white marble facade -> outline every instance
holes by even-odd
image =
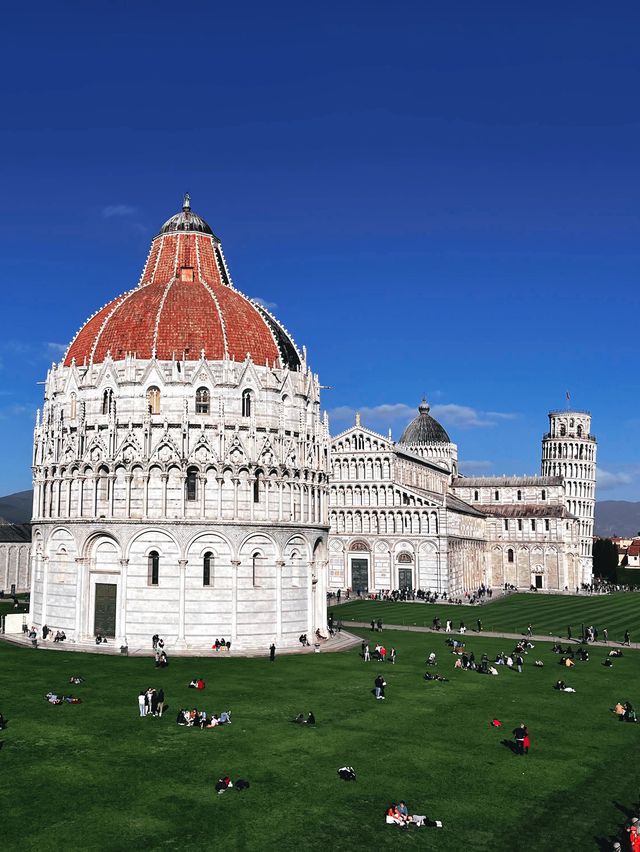
[[[236,650],[297,646],[299,634],[326,630],[328,423],[320,414],[320,382],[276,320],[233,289],[216,238],[198,222],[191,228],[187,206],[187,228],[171,224],[155,239],[140,286],[94,316],[79,334],[62,362],[51,367],[46,381],[44,408],[35,428],[31,622],[65,631],[70,641],[90,641],[99,631],[123,645],[146,646],[153,633],[162,633],[169,647],[208,649],[216,637],[228,639]],[[118,315],[131,300],[153,300],[157,288],[156,314],[138,334],[135,352],[127,337],[120,352],[115,346],[136,321],[137,307],[117,325]],[[169,352],[175,327],[180,325],[191,350]],[[109,349],[100,356],[100,344],[110,334]],[[219,322],[219,336],[209,337],[213,322]],[[170,298],[175,302],[172,313],[166,313]],[[162,334],[169,341],[162,352]]]

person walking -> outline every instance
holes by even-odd
[[[151,713],[154,717],[158,717],[158,694],[154,688],[150,695],[150,709]]]
[[[532,625],[530,622],[527,629],[527,636],[531,637],[533,634]]]
[[[370,623],[370,627],[372,632],[375,631],[375,621],[372,619]]]
[[[164,690],[161,688],[157,694],[157,711],[158,717],[162,717],[164,709],[164,705],[165,699]]]
[[[626,630],[624,636],[624,640],[623,644],[629,646],[630,646],[630,634],[628,630]]]
[[[519,653],[516,658],[516,664],[518,673],[522,673],[523,669],[523,665],[524,661],[522,656]]]
[[[460,621],[459,631],[462,635],[463,634],[466,632],[466,628],[467,629],[465,624],[464,621]]]
[[[139,713],[140,717],[144,717],[146,714],[146,709],[145,705],[146,697],[146,693],[143,691],[141,691],[138,696]]]
[[[570,624],[567,628],[567,639],[570,640],[572,639],[571,625],[570,627]]]
[[[370,651],[369,644],[365,643],[364,649],[363,656],[364,661],[366,662],[370,661]]]
[[[276,647],[274,643],[272,643],[269,650],[270,661],[273,662],[275,659]]]
[[[605,644],[608,644],[608,632],[607,628],[604,628],[603,631],[603,640]]]
[[[375,696],[377,700],[384,700],[383,690],[385,685],[386,685],[383,676],[380,674],[378,674],[374,682]]]
[[[523,742],[523,746],[524,754],[528,754],[529,753],[530,745],[530,739],[528,729],[525,725],[525,736]]]
[[[477,628],[478,632],[482,632],[482,623],[481,619],[478,619],[477,622]]]
[[[446,628],[445,632],[447,633],[451,633],[452,631],[452,626],[451,621],[449,618],[446,622]]]
[[[390,653],[390,662],[394,665],[395,665],[396,655],[396,651],[395,647],[392,647]]]
[[[382,632],[383,628],[382,620],[378,618],[377,623],[377,628],[378,632]]]

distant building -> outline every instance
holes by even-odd
[[[551,412],[551,430],[543,439],[542,476],[513,477],[465,477],[458,474],[457,448],[424,401],[397,443],[362,426],[358,417],[355,425],[332,439],[329,505],[329,586],[367,592],[415,587],[454,596],[486,586],[513,586],[519,589],[571,590],[591,580],[591,543],[595,473],[595,438],[589,434],[590,416],[581,412]]]
[[[0,590],[7,594],[29,591],[31,579],[31,527],[29,523],[22,524],[0,523]]]

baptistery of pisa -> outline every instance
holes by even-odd
[[[328,423],[320,415],[320,383],[287,331],[266,309],[234,288],[220,242],[206,222],[192,211],[188,195],[181,211],[167,221],[153,240],[138,284],[99,309],[76,334],[64,357],[47,375],[44,405],[35,429],[31,621],[65,631],[71,641],[82,643],[100,633],[123,645],[145,645],[152,633],[161,632],[175,648],[210,648],[215,636],[230,640],[234,649],[295,646],[301,633],[326,632]]]

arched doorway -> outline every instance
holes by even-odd
[[[369,577],[370,555],[368,545],[363,541],[354,541],[349,548],[349,555],[351,587],[354,592],[359,595],[368,593],[369,589]]]

